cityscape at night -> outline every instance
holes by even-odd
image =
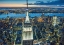
[[[64,0],[0,0],[0,45],[64,45]]]

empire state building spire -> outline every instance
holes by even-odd
[[[31,23],[30,22],[29,17],[28,4],[28,0],[25,1],[27,1],[27,5],[26,14],[26,18],[24,23],[22,27],[23,27],[22,34],[22,45],[33,45],[33,27]]]
[[[26,18],[25,23],[30,23],[29,16],[28,5],[28,0],[26,0],[27,4],[26,14]]]

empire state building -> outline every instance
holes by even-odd
[[[28,8],[27,8],[27,10],[26,10],[26,19],[25,19],[25,22],[23,23],[22,40],[23,40],[23,45],[33,45],[33,30],[32,30],[32,25],[29,18],[29,11],[28,11]],[[28,4],[27,4],[28,5]],[[27,7],[28,7],[28,6]]]

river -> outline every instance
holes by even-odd
[[[10,13],[6,14],[2,14],[1,13],[0,18],[7,18],[7,16],[15,18],[19,18],[24,17],[26,16],[26,12],[25,14],[17,14],[13,13]],[[46,13],[43,15],[48,16],[48,15],[51,16],[55,16],[53,15],[60,16],[64,17],[64,13]],[[39,17],[44,13],[29,13],[30,18],[31,17],[35,17],[35,16]]]

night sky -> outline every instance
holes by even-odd
[[[36,7],[34,5],[60,5],[64,6],[64,0],[28,0],[28,3],[33,5],[32,7]],[[26,6],[25,3],[26,5],[26,0],[0,0],[0,7],[26,7]]]
[[[45,3],[50,4],[55,4],[53,5],[57,4],[61,5],[60,4],[64,5],[64,0],[27,0],[30,2],[28,3],[33,3],[40,2],[40,4],[47,4]],[[0,3],[17,3],[15,4],[20,3],[25,4],[26,2],[26,0],[0,0]]]

